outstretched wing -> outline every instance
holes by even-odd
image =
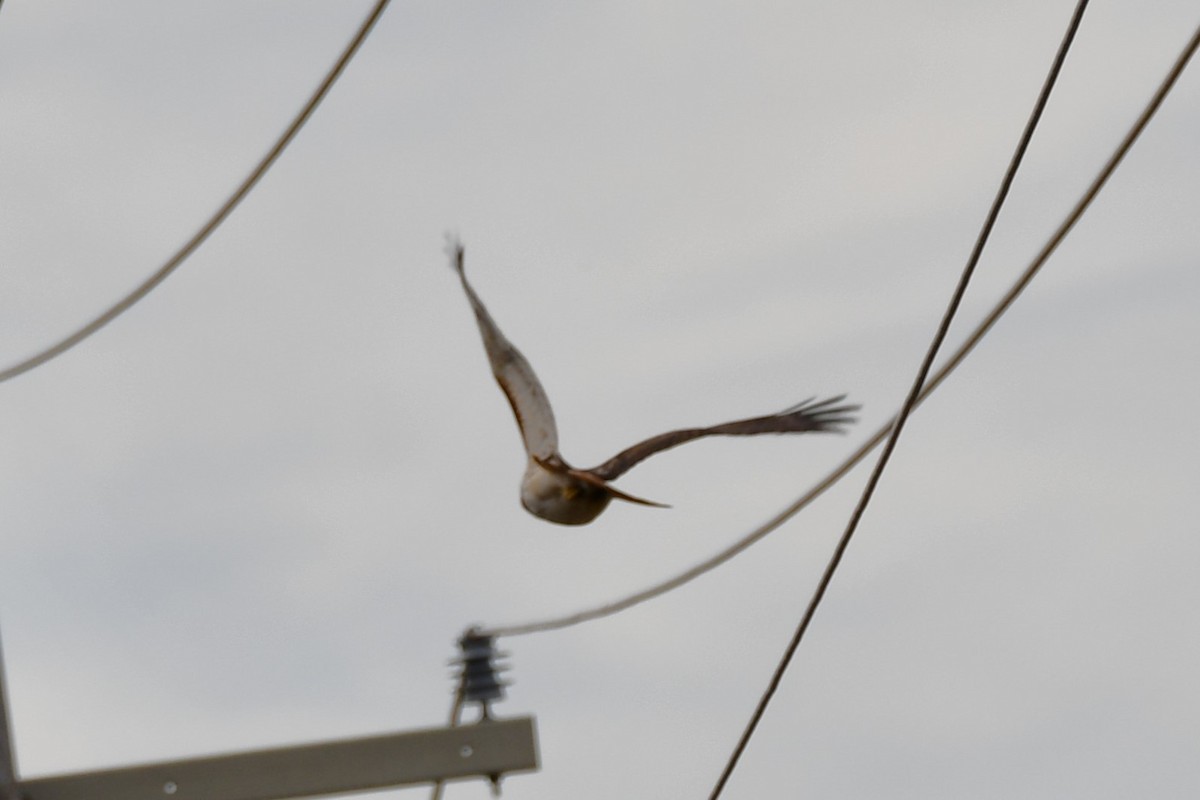
[[[859,409],[859,405],[841,404],[846,395],[842,395],[814,403],[812,398],[776,414],[741,420],[708,427],[677,430],[658,435],[630,447],[598,466],[587,471],[604,480],[613,480],[643,460],[656,453],[699,438],[716,435],[735,436],[813,432],[842,432],[842,427],[855,421],[853,413]]]
[[[504,336],[467,280],[464,269],[464,246],[456,239],[449,239],[447,249],[474,313],[494,376],[508,399],[519,426],[527,453],[536,459],[549,459],[557,453],[558,445],[556,425],[549,400],[529,363],[516,347]]]

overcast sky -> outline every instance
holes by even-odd
[[[833,467],[898,407],[935,327],[1071,13],[1072,2],[396,2],[306,129],[227,224],[152,295],[77,349],[0,387],[0,611],[21,774],[37,775],[443,724],[451,698],[446,663],[465,625],[521,623],[614,600],[703,559],[781,510]],[[823,606],[724,797],[985,798],[1192,798],[1200,794],[1200,541],[1196,523],[1200,214],[1200,66],[1193,65],[1099,201],[1007,318],[911,422]],[[369,9],[368,2],[108,2],[8,0],[0,14],[0,368],[62,337],[148,276],[218,206],[289,121]],[[599,622],[505,641],[515,682],[497,715],[537,715],[543,769],[505,782],[511,799],[705,798],[765,685],[866,479],[864,468],[741,558],[665,597]],[[957,343],[1042,245],[1136,116],[1200,20],[1193,3],[1095,0],[951,337]],[[492,379],[467,305],[441,251],[446,230],[462,235],[474,284],[507,334],[530,358],[555,403],[565,457],[586,467],[655,432],[775,411],[811,395],[847,393],[864,408],[851,434],[700,442],[657,457],[619,479],[621,489],[673,505],[669,511],[618,504],[587,528],[559,528],[524,513],[516,495],[524,458],[508,406]],[[487,798],[485,783],[452,785],[447,798]]]

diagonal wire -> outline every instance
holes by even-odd
[[[18,774],[14,744],[11,734],[11,716],[8,708],[2,643],[0,643],[0,800],[21,800],[21,794],[19,788]]]
[[[925,379],[974,268],[974,264],[969,261],[923,364],[864,492],[803,616],[767,688],[710,796],[710,800],[718,798],[737,764],[764,713],[820,603],[894,448],[907,416],[915,405]],[[1200,29],[1197,30],[1172,71],[1132,130],[1060,230],[1042,252],[1048,256],[1078,219],[1082,212],[1098,192],[1151,117],[1200,43]],[[1009,173],[981,234],[974,255],[976,259],[1005,194],[1007,186],[1019,163],[1021,155],[1048,95],[1087,2],[1080,0],[1069,28],[1024,137],[1010,166]]]
[[[776,530],[840,481],[886,438],[897,420],[894,416],[820,481],[790,505],[731,545],[673,577],[617,600],[569,614],[540,620],[487,627],[483,633],[494,636],[516,636],[558,630],[613,615],[672,591],[713,570],[740,554]],[[1000,299],[947,360],[926,382],[917,397],[916,408],[945,381],[991,330],[1029,285],[1090,206],[1158,109],[1200,44],[1200,30],[1197,30],[1148,104],[1095,178],[1043,247]]]
[[[192,237],[153,274],[120,300],[83,326],[59,341],[30,357],[0,371],[0,383],[12,379],[41,365],[64,353],[95,333],[146,296],[173,272],[217,229],[248,194],[279,157],[314,112],[355,54],[391,0],[377,0],[352,38],[314,92],[283,133],[250,173],[213,215],[206,221]]]

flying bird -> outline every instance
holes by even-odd
[[[527,465],[521,484],[521,504],[533,515],[555,523],[578,526],[592,521],[615,499],[648,506],[667,507],[661,504],[625,493],[609,483],[651,455],[696,439],[713,435],[744,436],[770,433],[839,432],[853,420],[857,405],[842,404],[845,394],[817,402],[810,399],[775,414],[745,419],[707,427],[675,430],[652,437],[623,450],[597,467],[582,470],[568,464],[559,451],[557,429],[549,399],[528,361],[500,330],[464,274],[464,246],[454,238],[448,241],[448,253],[472,308],[494,376],[509,401],[519,427],[527,455]]]

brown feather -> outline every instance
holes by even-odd
[[[643,460],[657,453],[696,439],[715,435],[734,436],[814,432],[842,432],[842,427],[854,421],[853,413],[859,409],[858,405],[839,405],[846,397],[842,395],[814,403],[811,398],[776,414],[745,419],[702,428],[681,429],[657,435],[625,449],[602,464],[586,471],[603,480],[613,480]]]
[[[452,263],[474,313],[494,377],[508,400],[521,433],[524,446],[530,456],[543,459],[556,455],[558,450],[557,430],[552,408],[544,389],[526,358],[503,334],[466,278],[464,266],[464,246],[453,238],[447,244]]]

